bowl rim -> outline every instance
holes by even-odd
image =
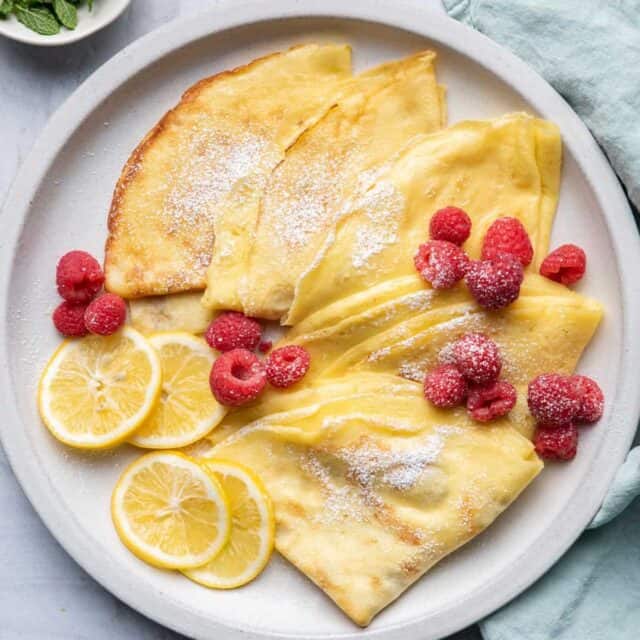
[[[85,29],[65,30],[53,36],[44,36],[29,29],[20,23],[12,15],[6,20],[0,21],[0,34],[14,41],[26,44],[44,47],[51,47],[62,46],[79,41],[99,31],[112,23],[121,16],[131,3],[131,0],[117,0],[120,4],[114,11]],[[111,0],[111,4],[116,4]]]
[[[618,467],[630,447],[640,411],[640,394],[636,393],[634,369],[640,353],[640,332],[633,332],[632,319],[640,310],[640,280],[635,275],[640,269],[640,241],[626,197],[604,155],[582,121],[563,100],[536,72],[515,56],[481,34],[423,5],[423,0],[326,0],[320,5],[312,0],[246,1],[220,0],[211,10],[167,24],[129,45],[90,76],[54,114],[24,163],[6,199],[2,221],[3,242],[0,248],[0,361],[8,362],[7,321],[10,310],[7,303],[14,250],[33,196],[67,138],[105,98],[132,77],[151,64],[190,43],[236,27],[291,18],[333,18],[375,22],[415,33],[471,58],[520,93],[536,109],[538,104],[564,130],[566,146],[570,148],[602,209],[614,249],[622,299],[622,344],[619,367],[620,383],[613,407],[625,406],[609,412],[609,422],[617,426],[609,432],[579,490],[574,493],[562,519],[545,532],[544,543],[534,559],[522,553],[511,566],[482,589],[474,591],[456,605],[455,616],[448,610],[431,617],[428,630],[420,618],[375,631],[332,634],[332,638],[358,638],[364,635],[390,640],[442,637],[481,619],[520,593],[549,569],[577,538],[596,512]],[[231,628],[193,612],[189,613],[156,592],[141,593],[133,582],[126,581],[109,563],[100,562],[82,538],[80,526],[69,522],[45,473],[20,452],[30,443],[22,430],[13,393],[14,385],[9,367],[0,367],[0,396],[4,401],[6,419],[0,422],[0,436],[14,473],[44,523],[71,556],[106,589],[137,610],[173,630],[203,639],[223,632],[228,639],[265,639],[285,636],[252,629]]]

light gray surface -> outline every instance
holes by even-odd
[[[181,637],[147,620],[111,596],[71,560],[44,527],[16,483],[4,454],[0,448],[0,618],[0,640],[91,639],[175,640]],[[187,0],[135,0],[121,19],[103,31],[82,42],[53,50],[39,49],[0,39],[0,113],[2,117],[2,150],[0,154],[0,201],[3,201],[13,177],[51,113],[89,74],[123,47],[143,34],[176,17],[193,13],[214,2],[199,3]],[[473,628],[456,636],[456,640],[472,640],[480,636]],[[438,0],[427,0],[438,6]]]

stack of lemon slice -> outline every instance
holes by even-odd
[[[155,449],[168,449],[184,447],[202,438],[222,420],[226,411],[212,396],[208,383],[208,377],[215,355],[203,339],[183,332],[159,333],[146,338],[134,329],[127,327],[111,337],[90,336],[79,340],[66,340],[54,354],[41,379],[39,391],[39,407],[43,420],[55,437],[69,445],[82,448],[108,448],[127,440],[140,447]]]
[[[226,413],[209,392],[208,375],[215,356],[204,340],[185,333],[159,333],[146,338],[128,326],[121,331],[107,338],[93,336],[64,342],[52,357],[41,379],[38,397],[40,413],[51,433],[62,442],[79,448],[96,449],[111,447],[126,441],[141,447],[159,450],[140,457],[125,470],[113,491],[111,509],[115,528],[123,542],[137,557],[158,568],[183,570],[190,579],[212,588],[233,588],[248,583],[263,570],[273,550],[275,524],[271,501],[260,479],[239,464],[209,459],[196,459],[168,449],[184,447],[198,441],[219,423]]]
[[[177,452],[154,452],[141,457],[126,469],[118,482],[112,495],[111,512],[116,529],[123,543],[137,556],[153,566],[184,571],[189,578],[207,587],[227,589],[242,586],[255,578],[265,567],[273,550],[275,524],[270,500],[260,480],[250,471],[235,463],[215,460],[197,461]]]

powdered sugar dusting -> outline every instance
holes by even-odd
[[[416,382],[422,382],[424,379],[427,367],[426,363],[412,360],[408,360],[401,363],[398,370],[399,375],[404,378]]]
[[[184,283],[203,277],[210,262],[214,238],[214,225],[225,201],[240,184],[252,191],[261,189],[273,167],[280,160],[281,152],[268,135],[255,130],[212,129],[209,117],[202,116],[202,120],[193,123],[182,140],[176,142],[176,148],[171,151],[172,156],[166,151],[168,169],[163,176],[146,175],[144,163],[129,167],[130,174],[137,175],[134,185],[143,191],[136,196],[140,203],[133,226],[126,236],[143,252],[147,250],[147,243],[155,242],[156,234],[166,242],[175,237],[175,250],[163,267],[163,284],[170,289],[180,289]],[[148,220],[148,227],[156,233],[148,235],[134,231]],[[155,204],[147,211],[142,207],[145,200]],[[179,162],[170,162],[171,157],[180,158]],[[124,217],[121,224],[130,224]]]
[[[300,463],[301,469],[319,482],[325,498],[323,512],[315,517],[326,525],[342,519],[367,520],[372,514],[372,509],[381,508],[385,503],[377,491],[382,488],[403,492],[411,490],[430,467],[436,463],[448,436],[460,432],[460,428],[449,426],[438,426],[432,433],[412,443],[405,449],[392,449],[366,436],[354,444],[336,449],[309,449],[303,456]]]
[[[386,359],[391,353],[391,346],[387,346],[372,352],[368,355],[367,360],[369,362],[377,362]]]
[[[435,294],[434,289],[427,289],[414,293],[407,297],[403,303],[410,309],[414,311],[420,311],[418,312],[426,311],[431,308]]]
[[[345,157],[336,157],[329,152],[318,152],[300,157],[292,156],[273,175],[264,198],[263,218],[273,224],[273,229],[266,227],[272,241],[277,242],[287,253],[306,247],[313,236],[330,224],[334,217],[332,212],[339,192],[338,186],[349,182],[345,174]]]
[[[355,244],[352,255],[352,263],[354,268],[359,269],[368,268],[371,258],[383,252],[385,248],[397,242],[399,222],[398,218],[404,207],[404,199],[391,182],[381,181],[375,185],[364,194],[357,204],[364,214],[365,224],[358,227],[355,237]]]
[[[313,477],[320,483],[324,498],[323,512],[313,517],[316,521],[325,524],[329,524],[348,519],[363,522],[366,517],[366,510],[360,499],[356,488],[347,484],[339,484],[333,479],[329,470],[313,451],[309,451],[301,459],[300,466],[303,471]]]
[[[441,349],[438,355],[438,362],[441,364],[455,364],[454,342],[449,342]]]
[[[413,487],[428,464],[434,464],[444,445],[443,437],[437,429],[436,432],[427,436],[410,449],[402,450],[386,450],[378,447],[368,442],[362,446],[352,449],[345,448],[338,451],[337,456],[347,463],[348,476],[354,479],[362,487],[371,490],[378,483],[398,491],[406,491]]]
[[[180,156],[185,159],[166,177],[171,188],[165,200],[163,214],[169,222],[168,233],[174,233],[179,229],[201,225],[203,215],[212,223],[215,211],[212,207],[228,194],[239,180],[246,178],[258,170],[270,153],[272,143],[264,137],[247,132],[240,133],[232,133],[196,128],[187,143],[187,149]]]

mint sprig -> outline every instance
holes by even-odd
[[[4,19],[13,14],[20,23],[38,34],[47,36],[59,33],[61,25],[70,30],[75,29],[78,23],[78,16],[77,7],[86,2],[82,0],[0,0],[0,19]],[[94,0],[86,0],[89,11],[93,9]]]
[[[20,4],[16,4],[13,9],[15,16],[22,24],[38,34],[45,35],[54,35],[58,33],[60,29],[60,23],[49,9],[44,7],[33,7]]]
[[[78,22],[77,11],[75,6],[66,0],[53,0],[53,8],[56,16],[62,25],[71,30],[75,29]]]
[[[0,18],[5,18],[9,16],[13,10],[13,0],[2,0],[0,3]]]

